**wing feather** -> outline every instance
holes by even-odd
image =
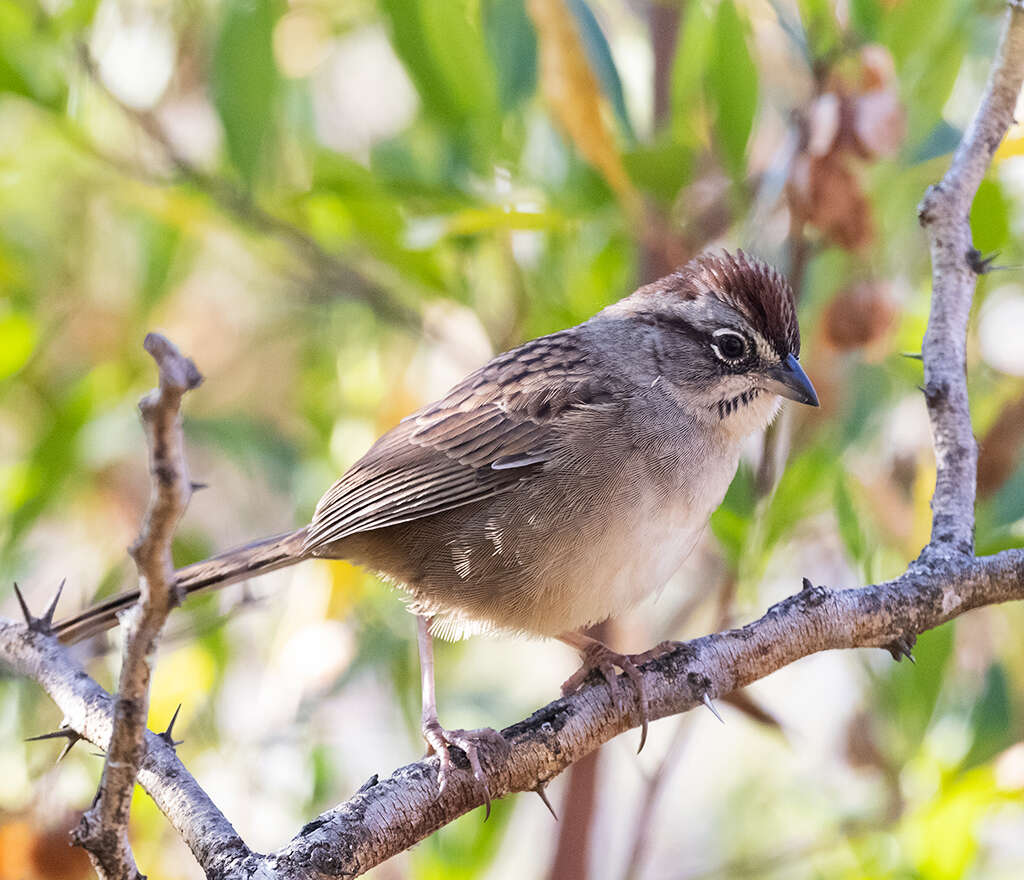
[[[407,418],[385,435],[329,489],[318,505],[306,539],[305,548],[314,552],[356,533],[396,525],[443,512],[509,491],[550,460],[557,448],[560,426],[571,408],[603,403],[609,397],[608,383],[597,383],[578,342],[578,328],[534,340],[493,360],[454,387],[445,397]]]

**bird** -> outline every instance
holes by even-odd
[[[504,742],[494,730],[453,730],[440,725],[434,692],[433,641],[497,632],[556,638],[580,651],[583,666],[562,685],[571,694],[596,669],[616,694],[617,668],[635,682],[645,740],[648,708],[637,666],[652,654],[621,654],[582,632],[591,625],[619,614],[660,589],[692,551],[735,475],[745,439],[769,425],[784,399],[817,407],[817,393],[799,361],[800,333],[792,287],[778,270],[743,251],[703,253],[671,273],[610,305],[579,325],[528,341],[475,370],[438,400],[413,413],[377,440],[323,495],[308,526],[224,553],[176,571],[176,586],[183,596],[218,587],[313,558],[344,559],[375,572],[404,591],[408,609],[415,615],[422,676],[422,732],[429,749],[439,758],[439,789],[443,791],[455,770],[448,747],[462,748],[489,802],[480,754]],[[71,642],[114,625],[119,614],[138,600],[138,590],[117,596],[53,627],[63,642]]]

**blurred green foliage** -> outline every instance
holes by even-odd
[[[177,4],[0,1],[0,581],[20,580],[39,601],[58,577],[69,577],[69,604],[120,588],[131,578],[124,557],[148,491],[134,404],[154,378],[140,346],[146,329],[166,329],[209,379],[189,403],[186,425],[196,479],[209,483],[181,527],[179,562],[305,521],[327,485],[382,431],[500,348],[578,321],[707,246],[745,246],[789,270],[800,295],[805,364],[821,392],[822,412],[790,415],[746,461],[712,524],[707,579],[737,584],[733,617],[750,618],[807,576],[837,586],[896,575],[927,541],[933,462],[915,362],[929,307],[929,262],[914,206],[943,169],[977,99],[993,49],[1001,3],[942,0],[669,1],[664,4],[566,0],[574,39],[556,35],[525,0],[362,0],[293,4],[256,0]],[[1020,609],[994,609],[921,638],[915,666],[852,654],[847,751],[832,747],[834,771],[809,800],[814,773],[784,775],[743,759],[726,790],[689,792],[722,824],[715,840],[687,841],[715,877],[752,864],[760,877],[1019,877],[1024,856],[995,832],[1008,822],[1020,840],[1022,653],[1013,633]],[[354,647],[326,678],[272,692],[296,712],[242,747],[254,761],[284,750],[294,772],[259,796],[288,806],[268,821],[277,842],[363,781],[323,709],[366,686],[401,707],[399,761],[416,753],[417,678],[408,622],[386,587],[340,564],[321,571],[303,626],[340,619]],[[242,737],[225,706],[258,669],[289,661],[297,606],[284,599],[207,600],[183,609],[154,681],[154,727],[184,699],[185,762],[209,768],[219,749]],[[471,815],[423,844],[404,864],[413,877],[477,877],[515,862],[514,800],[483,826]],[[34,685],[0,680],[0,767],[19,767],[0,809],[32,812],[49,757],[19,739],[60,721]],[[483,682],[461,665],[467,646],[443,647],[439,660],[445,713],[493,724],[516,719],[556,692],[557,672],[530,693],[504,692],[500,646]],[[980,190],[970,217],[977,247],[1011,266],[1021,263],[1021,134],[1015,131]],[[979,502],[978,551],[1020,545],[1024,516],[1024,456],[1013,434],[982,451],[1004,471]],[[968,367],[976,426],[982,438],[1024,391],[1021,375],[992,354],[995,342],[972,329]],[[188,876],[188,863],[149,804],[137,808],[140,858],[160,877]],[[573,93],[580,81],[555,82],[544,52],[567,53],[590,69],[598,94]],[[68,810],[87,803],[95,765],[73,753],[60,801]],[[1020,294],[1019,274],[994,274],[979,281],[978,313]],[[828,232],[821,210],[834,206],[842,223],[866,209],[870,226],[855,245]],[[887,155],[872,153],[846,126],[853,117],[896,143]],[[672,847],[662,837],[652,844],[650,875],[673,874]],[[603,109],[582,133],[565,119],[584,97]],[[639,615],[650,641],[690,633],[657,629],[672,614]],[[809,211],[796,208],[803,166],[817,188]],[[865,97],[901,107],[906,120],[870,115]],[[845,109],[830,140],[823,110],[834,98]],[[99,654],[91,667],[109,685],[114,660]],[[396,719],[382,713],[365,726],[391,730]],[[592,846],[618,853],[625,833]],[[626,186],[607,176],[616,161],[625,169]],[[799,744],[769,747],[798,761]],[[619,876],[608,858],[594,876]]]

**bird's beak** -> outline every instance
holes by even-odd
[[[817,395],[809,378],[802,368],[794,355],[789,354],[781,364],[764,372],[765,380],[764,386],[771,392],[800,403],[818,407],[819,403]]]

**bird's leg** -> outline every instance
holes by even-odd
[[[442,727],[437,717],[432,638],[430,631],[431,618],[417,615],[418,646],[421,669],[422,707],[422,734],[430,752],[436,754],[439,760],[439,793],[443,793],[455,768],[448,747],[456,746],[465,753],[474,776],[485,795],[486,817],[490,815],[490,795],[486,777],[480,759],[480,752],[492,747],[502,755],[508,752],[507,743],[497,731],[489,728],[470,730],[448,730]]]
[[[619,683],[615,668],[620,668],[635,686],[638,697],[641,726],[641,737],[638,751],[642,750],[646,741],[649,721],[648,698],[638,666],[672,650],[673,642],[663,642],[647,652],[630,655],[615,652],[603,643],[580,632],[566,632],[556,638],[579,651],[583,661],[581,668],[562,684],[562,690],[564,697],[577,692],[586,678],[592,671],[597,670],[607,682],[616,705],[622,707]]]

